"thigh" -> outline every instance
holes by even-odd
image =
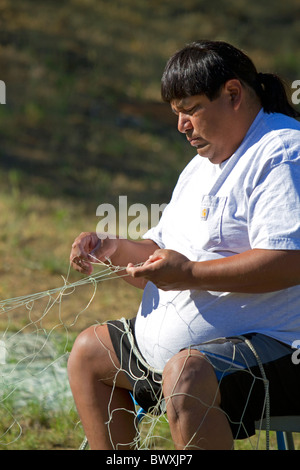
[[[213,367],[218,381],[221,397],[221,406],[226,414],[231,426],[234,438],[243,438],[254,434],[255,430],[254,422],[264,417],[267,411],[266,406],[268,396],[270,400],[270,415],[300,414],[300,406],[297,395],[300,385],[300,375],[291,358],[293,351],[290,347],[264,335],[254,333],[241,337],[221,339],[197,346]]]

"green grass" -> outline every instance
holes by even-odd
[[[14,411],[11,416],[6,409],[0,408],[0,450],[77,450],[84,438],[84,434],[76,412],[74,409],[62,412],[45,412],[40,405],[33,403],[29,403],[24,410]]]
[[[0,408],[0,449],[5,450],[78,450],[83,441],[84,433],[74,407],[68,411],[45,412],[39,404],[35,403],[29,403],[26,408],[10,414],[6,408]],[[140,439],[141,449],[158,450],[175,450],[169,430],[169,426],[165,417],[161,418],[154,425],[150,417],[146,417],[140,426],[141,430],[141,437]],[[266,450],[266,434],[263,432],[248,439],[239,441],[235,441],[235,450],[241,451]],[[269,450],[277,450],[277,445],[276,436],[275,432],[270,432]],[[295,450],[300,450],[300,438],[299,434],[294,434]]]

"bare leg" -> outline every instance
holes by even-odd
[[[131,387],[124,372],[120,371],[120,365],[112,346],[107,326],[103,325],[89,328],[80,334],[74,344],[68,363],[69,382],[83,427],[91,449],[108,450],[115,448],[120,449],[128,449],[136,434],[134,423],[133,403],[129,393]]]
[[[233,449],[232,433],[225,415],[219,407],[220,403],[220,395],[217,380],[212,367],[200,352],[196,350],[185,350],[174,356],[167,364],[163,376],[163,387],[172,438],[177,449],[206,449],[210,450]]]

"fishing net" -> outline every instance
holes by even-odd
[[[102,264],[97,273],[74,282],[69,282],[70,267],[67,274],[63,279],[62,285],[53,289],[0,301],[0,318],[1,324],[0,347],[0,412],[1,418],[0,447],[9,448],[17,440],[22,439],[22,412],[32,406],[38,407],[40,413],[63,412],[68,413],[70,409],[74,409],[74,403],[67,376],[67,362],[73,339],[71,332],[81,316],[86,312],[93,301],[99,283],[117,277],[118,268]],[[70,296],[80,295],[80,287],[91,286],[88,301],[80,311],[75,311],[73,315],[64,316],[64,306]]]
[[[54,410],[58,408],[68,411],[74,404],[68,381],[66,366],[70,349],[69,331],[81,315],[88,310],[95,297],[99,283],[121,277],[119,271],[125,268],[102,264],[98,272],[74,282],[69,282],[69,271],[60,287],[37,293],[0,301],[1,322],[3,326],[0,341],[0,410],[10,418],[10,423],[0,436],[0,445],[9,448],[10,444],[18,439],[22,439],[22,428],[18,419],[18,410],[28,406],[29,402],[39,401],[44,410]],[[132,449],[162,449],[175,448],[170,436],[165,409],[166,401],[172,397],[166,397],[149,413],[144,413],[136,403],[134,414],[136,429],[136,438],[132,443]],[[78,288],[88,284],[93,287],[89,300],[82,310],[74,314],[73,318],[66,323],[62,315],[64,302],[70,295],[75,296]],[[257,357],[260,372],[259,377],[254,377],[250,368],[248,373],[252,375],[253,381],[261,380],[265,387],[265,404],[262,417],[268,416],[269,411],[268,394],[268,386],[263,369]],[[14,332],[13,313],[20,309],[24,312],[23,327]],[[251,449],[258,449],[260,445],[260,431],[256,436],[249,438],[249,445]],[[45,327],[44,320],[54,313],[51,326]],[[116,410],[109,409],[110,417],[107,424],[108,428]],[[88,443],[85,437],[79,449],[88,448]],[[267,440],[263,445],[269,447],[269,432],[267,428]],[[12,440],[7,439],[8,434],[12,434]],[[115,391],[112,387],[112,396]]]

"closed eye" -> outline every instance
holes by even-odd
[[[187,115],[192,115],[200,109],[202,107],[199,105],[197,105],[191,108],[186,109],[182,108],[178,110],[173,108],[172,106],[172,109],[173,113],[177,116],[181,113]]]

